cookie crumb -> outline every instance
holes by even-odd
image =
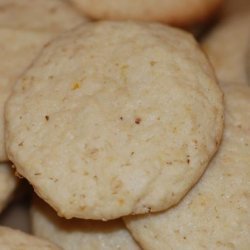
[[[135,119],[135,123],[139,125],[141,122],[141,117],[140,119],[139,117]]]
[[[72,87],[72,90],[75,90],[80,88],[80,84],[78,83],[74,83]]]
[[[150,65],[153,66],[156,64],[156,61],[150,61]]]

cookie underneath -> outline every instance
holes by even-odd
[[[203,176],[199,182],[178,205],[165,212],[154,215],[133,217],[125,219],[126,224],[135,238],[145,250],[172,249],[178,250],[223,249],[238,249],[247,250],[250,245],[250,240],[249,236],[250,228],[250,216],[249,214],[250,202],[249,196],[250,192],[250,186],[248,185],[250,178],[250,136],[249,132],[250,128],[250,90],[249,86],[236,83],[227,83],[222,86],[225,93],[225,114],[226,118],[224,135],[220,149]]]
[[[87,20],[84,16],[79,14],[69,3],[68,1],[62,0],[20,0],[0,0],[0,28],[8,28],[22,30],[27,30],[47,32],[53,32],[55,35],[59,33],[69,29]]]
[[[62,249],[53,244],[39,238],[29,235],[18,230],[10,229],[12,228],[4,227],[0,226],[0,245],[1,249],[8,250],[26,249],[39,250],[62,250]]]
[[[84,250],[94,250],[98,249],[107,250],[139,250],[140,248],[126,229],[124,223],[120,220],[115,220],[106,222],[89,220],[74,219],[68,220],[58,217],[54,211],[44,202],[37,198],[35,198],[31,211],[32,225],[32,230],[35,235],[51,241],[60,246],[65,250],[78,250],[81,245]]]
[[[248,69],[247,70],[248,64],[247,51],[250,46],[250,31],[249,27],[250,21],[250,7],[248,12],[243,14],[230,17],[221,20],[221,21],[211,32],[204,40],[202,45],[204,49],[212,63],[214,67],[219,80],[223,82],[232,82],[247,83],[248,81],[247,75]]]
[[[10,200],[18,183],[18,179],[16,178],[14,174],[14,170],[11,168],[11,164],[9,163],[0,163],[0,213],[3,210]]]
[[[97,19],[124,20],[157,21],[179,26],[190,26],[194,24],[204,22],[210,19],[222,5],[223,1],[221,0],[174,0],[176,1],[168,0],[125,0],[104,0],[97,2],[93,0],[71,0],[83,13],[92,18]]]

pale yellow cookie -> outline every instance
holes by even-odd
[[[17,179],[14,175],[14,172],[12,168],[11,169],[11,164],[5,163],[0,163],[0,212],[3,210],[9,201],[17,185]]]
[[[130,214],[138,214],[163,210],[177,203],[198,180],[219,145],[223,126],[223,112],[222,95],[208,61],[191,35],[181,30],[158,24],[123,22],[98,22],[84,25],[62,35],[48,45],[32,66],[18,81],[6,107],[7,133],[7,145],[8,155],[15,164],[19,173],[29,180],[36,192],[56,210],[60,216],[107,220]]]
[[[211,249],[222,250],[236,249],[239,250],[248,250],[250,245],[250,177],[250,87],[246,85],[234,83],[234,84],[227,83],[223,88],[225,92],[226,117],[224,137],[219,151],[211,163],[200,181],[177,206],[163,213],[153,215],[130,217],[125,220],[128,227],[137,241],[142,245],[143,249],[148,250],[195,250]]]
[[[23,29],[33,30],[40,31],[47,31],[56,33],[64,31],[77,25],[87,19],[82,16],[74,9],[72,7],[67,0],[0,0],[0,27],[6,28]]]
[[[8,159],[5,151],[4,138],[4,109],[5,103],[11,92],[12,87],[16,80],[31,63],[32,61],[38,54],[43,47],[50,39],[53,35],[49,33],[44,33],[28,31],[22,31],[14,30],[10,29],[0,28],[0,162]]]
[[[244,14],[224,19],[219,23],[205,39],[202,46],[207,54],[212,63],[214,67],[219,80],[223,81],[232,82],[241,82],[245,83],[248,81],[247,76],[247,50],[250,43],[250,10]]]
[[[12,228],[4,227],[0,226],[0,249],[5,250],[54,250],[58,250],[62,249],[53,244],[39,238],[29,235],[18,230],[10,229]]]
[[[39,199],[35,199],[31,211],[32,227],[34,235],[38,236],[51,241],[60,246],[65,250],[135,250],[139,250],[140,248],[128,232],[121,220],[115,220],[106,222],[75,219],[68,220],[58,217],[54,211],[45,203]]]
[[[97,19],[129,20],[127,19],[149,21],[158,21],[183,26],[189,26],[189,25],[207,20],[220,7],[224,0],[153,0],[104,0],[100,1],[92,0],[71,0],[82,12],[91,17]]]

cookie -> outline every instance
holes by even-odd
[[[34,235],[44,238],[60,246],[65,250],[94,250],[98,249],[107,250],[139,250],[140,248],[128,232],[123,223],[122,220],[115,220],[107,222],[82,220],[78,219],[67,220],[59,217],[56,214],[48,205],[39,199],[35,199],[31,211],[32,227]]]
[[[0,162],[8,159],[5,151],[4,138],[4,109],[5,103],[11,92],[12,87],[15,82],[16,78],[20,76],[23,72],[31,63],[31,62],[53,35],[49,33],[45,33],[28,31],[22,31],[0,28],[0,74],[1,78],[0,85]]]
[[[206,38],[203,43],[203,47],[214,67],[217,75],[220,81],[227,82],[241,82],[245,83],[248,81],[247,76],[247,52],[248,44],[250,44],[250,31],[249,27],[250,23],[250,8],[249,12],[229,18],[223,19]]]
[[[18,195],[23,192],[22,188],[21,184],[18,188],[17,192],[14,195],[13,202],[9,205],[0,218],[0,225],[2,226],[6,226],[15,229],[21,230],[21,231],[29,233],[31,231],[30,226],[30,205],[28,200],[27,202],[27,196],[25,197],[26,199],[19,199]]]
[[[181,26],[189,26],[192,24],[202,22],[208,19],[222,4],[223,0],[174,0],[176,1],[168,0],[139,0],[135,1],[131,0],[115,0],[117,1],[107,0],[99,1],[98,4],[93,0],[72,0],[73,3],[84,13],[92,18],[97,19],[126,20],[130,19],[132,20],[157,21],[176,25]]]
[[[19,249],[26,250],[24,249],[41,250],[59,250],[62,249],[58,247],[53,244],[46,241],[27,234],[22,232],[18,230],[10,229],[12,228],[4,227],[0,226],[0,248],[6,250],[15,250]]]
[[[223,126],[223,114],[222,93],[219,88],[209,63],[192,36],[184,31],[158,24],[126,22],[98,22],[84,25],[62,35],[50,43],[28,71],[18,81],[6,108],[6,117],[7,145],[8,155],[17,167],[17,171],[33,185],[37,193],[55,209],[59,215],[68,218],[100,219],[107,220],[130,214],[139,214],[163,210],[177,203],[198,180],[219,145]]]
[[[0,163],[0,212],[4,209],[12,195],[16,187],[18,182],[16,178],[13,173],[13,171],[10,164],[6,163]]]
[[[0,0],[0,27],[7,28],[18,29],[18,30],[22,29],[40,31],[47,31],[52,32],[56,34],[71,28],[86,20],[87,19],[82,16],[65,0],[20,0]]]
[[[248,250],[250,245],[250,216],[249,212],[250,206],[250,188],[249,184],[250,176],[250,101],[250,88],[246,85],[234,83],[226,83],[223,87],[225,94],[226,115],[225,128],[222,144],[217,154],[210,164],[202,178],[199,182],[176,207],[174,207],[163,213],[146,216],[139,216],[127,218],[125,220],[128,227],[137,241],[142,245],[143,249],[157,250],[162,249],[189,250],[214,249],[218,250],[231,249]]]
[[[226,0],[222,10],[221,16],[222,14],[222,18],[230,18],[237,15],[241,15],[245,13],[245,12],[249,12],[250,8],[250,1],[248,0]]]
[[[247,65],[246,63],[247,67],[246,65],[247,71],[247,81],[250,86],[250,38],[249,41],[247,51],[247,57],[246,61],[247,59]]]

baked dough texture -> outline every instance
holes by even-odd
[[[60,246],[65,250],[111,250],[139,250],[140,248],[129,233],[121,219],[106,222],[89,220],[74,219],[68,220],[58,217],[54,211],[44,202],[39,199],[35,199],[31,210],[32,228],[34,235],[44,238]]]
[[[29,30],[53,32],[54,34],[62,32],[75,26],[86,20],[86,18],[81,15],[74,9],[72,7],[67,0],[4,0],[0,0],[0,27],[4,28],[21,29]]]
[[[16,187],[18,182],[16,177],[15,177],[13,173],[13,169],[11,169],[11,165],[7,163],[0,163],[0,212],[4,209],[12,195]]]
[[[159,24],[124,22],[97,22],[81,26],[62,35],[48,45],[40,56],[19,80],[7,105],[6,112],[7,150],[19,173],[30,181],[36,192],[56,210],[60,216],[68,218],[100,219],[105,220],[117,218],[129,214],[139,214],[163,210],[177,203],[199,179],[219,145],[223,127],[223,98],[209,63],[191,35],[183,31]]]
[[[174,207],[163,213],[146,216],[129,217],[125,219],[126,224],[137,241],[142,245],[143,249],[150,250],[157,250],[161,249],[168,250],[194,250],[211,249],[222,250],[229,249],[248,250],[250,245],[250,216],[249,212],[250,206],[250,188],[249,184],[250,178],[250,101],[250,88],[246,85],[235,83],[228,83],[223,85],[223,89],[225,93],[225,115],[226,117],[224,135],[221,146],[217,154],[210,164],[202,178],[199,182],[176,207]]]
[[[130,19],[132,20],[157,21],[182,26],[189,26],[192,24],[205,21],[211,17],[222,4],[223,0],[150,0],[115,0],[117,1],[109,0],[104,0],[100,1],[94,0],[71,0],[83,13],[92,18],[97,19],[126,20]]]
[[[237,15],[223,19],[205,39],[202,46],[207,54],[213,65],[215,69],[217,75],[220,81],[225,82],[239,82],[246,83],[248,82],[247,75],[247,66],[248,68],[247,59],[247,51],[250,46],[250,7],[249,11],[244,13],[240,15]]]
[[[0,245],[1,249],[8,250],[26,250],[30,249],[35,250],[63,250],[53,244],[46,241],[27,234],[22,232],[18,230],[10,229],[12,228],[4,227],[0,226]]]

